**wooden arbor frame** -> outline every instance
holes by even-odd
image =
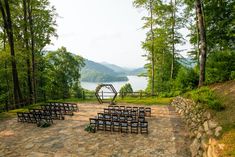
[[[111,104],[114,104],[114,101],[117,95],[117,91],[115,89],[112,84],[99,84],[96,88],[96,90],[95,94],[97,99],[100,104],[101,104],[106,102],[107,104],[107,102]],[[101,98],[99,94],[100,90],[104,87],[110,90],[114,95],[110,101],[106,101],[102,98]]]

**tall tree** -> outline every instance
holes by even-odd
[[[152,68],[151,71],[152,76],[151,74],[152,79],[151,79],[152,81],[151,84],[152,82],[151,87],[151,93],[153,97],[154,95],[155,91],[154,93],[155,75],[155,63],[154,48],[154,38],[153,23],[153,0],[150,0],[150,23],[151,39],[151,62],[152,66],[150,67]]]
[[[56,51],[48,52],[45,58],[46,60],[47,65],[45,71],[46,69],[47,79],[46,83],[47,85],[47,96],[50,98],[56,99],[61,98],[67,98],[69,97],[71,92],[70,91],[75,85],[79,84],[80,72],[81,69],[84,65],[84,60],[81,56],[75,55],[67,51],[65,47],[61,47]]]
[[[13,80],[14,96],[14,100],[15,104],[19,102],[22,98],[21,90],[20,89],[18,75],[16,63],[15,58],[14,37],[13,39],[13,30],[11,18],[11,14],[9,5],[8,0],[4,0],[4,2],[1,1],[3,0],[0,0],[0,8],[4,24],[4,28],[6,31],[8,39],[8,41],[10,48],[11,57],[12,73]]]
[[[196,0],[195,3],[197,18],[198,22],[196,23],[198,23],[198,27],[200,38],[200,66],[199,83],[199,87],[202,86],[203,86],[205,79],[205,70],[207,53],[206,40],[206,31],[205,27],[204,18],[202,10],[202,4],[201,0]]]
[[[176,0],[174,0],[174,3],[173,0],[171,0],[170,4],[171,2],[172,12],[172,16],[171,14],[172,18],[172,29],[171,27],[172,35],[172,55],[171,70],[171,79],[173,79],[174,71],[175,54],[175,41],[174,43],[175,39],[175,12],[176,4]]]
[[[24,40],[25,50],[27,54],[26,65],[27,63],[27,80],[29,93],[29,97],[30,103],[32,103],[33,97],[32,81],[31,72],[31,63],[30,58],[31,60],[30,56],[31,56],[30,54],[29,43],[28,26],[28,11],[27,13],[28,8],[27,1],[25,0],[23,0],[23,5],[24,21]]]
[[[31,48],[32,64],[32,76],[33,92],[33,96],[35,104],[37,100],[36,91],[36,85],[35,70],[35,45],[34,30],[33,26],[34,22],[33,24],[32,10],[33,6],[32,7],[32,2],[31,0],[27,0],[28,2],[27,9],[28,13],[29,25],[30,34],[31,42]]]

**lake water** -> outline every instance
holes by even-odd
[[[147,77],[130,76],[126,76],[128,77],[128,81],[116,82],[105,82],[105,84],[112,84],[116,90],[117,91],[119,91],[121,87],[127,83],[130,83],[134,91],[141,90],[145,90],[145,89],[147,86],[148,81]],[[86,89],[91,90],[95,90],[99,83],[100,84],[103,82],[81,82],[81,86]]]

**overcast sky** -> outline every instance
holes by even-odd
[[[51,4],[54,5],[59,16],[56,21],[58,25],[57,30],[58,38],[53,40],[54,45],[46,47],[50,50],[55,50],[63,45],[71,52],[80,55],[85,58],[98,62],[107,62],[121,66],[126,67],[134,68],[143,66],[146,62],[145,58],[141,56],[146,53],[141,48],[141,41],[145,41],[145,34],[146,30],[142,30],[143,22],[141,19],[144,14],[144,10],[134,8],[132,4],[132,0],[50,0]]]
[[[139,9],[135,9],[132,5],[132,0],[50,0],[51,4],[54,5],[59,15],[57,19],[57,32],[59,36],[57,39],[53,39],[54,45],[47,48],[51,50],[54,50],[64,45],[70,52],[81,55],[83,57],[94,61],[101,62],[105,61],[111,63],[126,67],[140,67],[144,65],[146,61],[141,55],[145,54],[144,50],[141,49],[141,41],[144,41],[145,37],[145,31],[141,29],[143,22],[141,18],[145,12]]]

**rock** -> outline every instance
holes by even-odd
[[[209,130],[205,133],[209,136],[212,136],[213,135],[213,131],[211,130]]]
[[[209,157],[213,157],[212,152],[212,146],[209,146],[207,152],[207,156]]]
[[[193,142],[190,146],[190,150],[192,154],[192,157],[196,157],[197,154],[200,147],[200,145],[199,140],[195,138]]]
[[[201,157],[202,157],[203,153],[203,151],[201,150],[198,151],[198,156]]]
[[[202,135],[199,131],[196,137],[198,139],[199,139],[203,136]]]
[[[224,150],[225,144],[218,144],[218,148],[221,150]]]
[[[206,120],[203,124],[204,130],[206,133],[209,129],[208,122]]]
[[[207,139],[206,141],[205,138],[202,138],[201,141],[201,145],[202,149],[206,151],[208,147]]]
[[[203,115],[207,120],[208,118],[208,120],[212,118],[210,113],[209,112],[205,112]]]
[[[212,129],[216,128],[218,125],[218,123],[216,121],[210,120],[209,119],[208,124],[209,128]]]
[[[203,155],[203,157],[208,157],[207,154],[207,152],[204,152]]]
[[[211,138],[209,140],[209,146],[207,152],[207,156],[210,157],[217,157],[215,150],[215,148],[217,145],[217,141],[215,139]]]
[[[36,152],[32,152],[28,155],[26,156],[29,157],[45,157],[47,155],[42,153]]]
[[[30,149],[35,145],[32,143],[28,143],[25,147],[25,149]]]
[[[218,137],[221,135],[222,128],[223,127],[219,126],[215,128],[215,136]]]
[[[172,136],[171,141],[175,141],[175,139],[177,138],[173,137]]]
[[[202,126],[199,126],[198,131],[200,132],[204,132],[204,130]]]

